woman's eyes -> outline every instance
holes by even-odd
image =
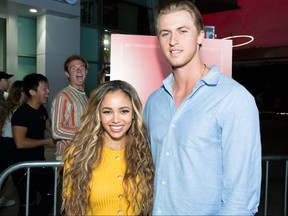
[[[122,114],[126,114],[130,112],[130,110],[120,110],[121,115]],[[105,110],[101,113],[106,114],[110,114],[113,112],[109,110]]]
[[[102,112],[104,114],[108,114],[112,112],[110,111],[106,110]]]
[[[121,110],[121,113],[125,114],[130,112],[130,110]]]

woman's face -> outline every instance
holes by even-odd
[[[105,142],[109,142],[119,141],[123,144],[125,144],[125,140],[127,132],[131,126],[133,118],[133,109],[132,104],[130,98],[126,95],[120,90],[115,90],[117,91],[107,93],[100,107],[100,117],[101,123],[104,128],[105,132],[104,136],[105,138]]]

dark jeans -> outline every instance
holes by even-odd
[[[52,168],[30,168],[30,181],[29,204],[29,216],[31,215],[44,216],[48,215],[51,211],[53,206],[54,180],[54,173]],[[22,170],[15,171],[12,175],[14,182],[16,188],[18,192],[19,202],[19,211],[18,215],[25,215],[26,199],[26,185],[27,169],[20,169]],[[37,195],[39,192],[40,198],[39,202],[37,199]]]
[[[0,140],[0,173],[1,173],[10,166],[14,164],[15,162],[15,158],[16,146],[14,142],[13,138],[5,137],[1,137]],[[8,178],[6,178],[2,185],[2,189],[7,181]]]

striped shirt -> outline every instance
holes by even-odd
[[[75,133],[80,124],[80,119],[86,109],[88,98],[84,91],[80,91],[70,85],[61,90],[55,97],[52,103],[51,111],[52,127],[52,134],[53,138],[57,140],[57,149],[56,154],[61,155],[64,153],[66,147],[63,141],[68,140],[72,140]]]

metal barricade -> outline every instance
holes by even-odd
[[[4,181],[10,174],[17,170],[25,168],[27,169],[26,202],[26,215],[28,215],[29,209],[29,194],[28,192],[30,188],[30,169],[38,167],[50,167],[54,168],[54,175],[55,173],[54,182],[54,202],[53,215],[56,215],[57,199],[57,192],[58,168],[63,167],[63,162],[57,161],[35,161],[31,162],[22,162],[15,164],[11,166],[1,173],[0,178],[0,189]],[[288,156],[263,156],[262,161],[265,166],[263,166],[263,183],[262,181],[263,192],[261,195],[261,200],[263,200],[263,216],[267,216],[268,208],[269,183],[270,165],[273,162],[285,162],[284,185],[283,199],[284,201],[283,205],[284,205],[283,215],[286,216],[287,214],[287,198],[288,176]]]
[[[264,190],[263,189],[264,192],[265,193],[260,196],[264,199],[263,208],[263,215],[266,216],[267,216],[268,212],[268,203],[269,183],[269,177],[270,171],[274,171],[269,169],[272,162],[282,162],[285,167],[285,172],[283,173],[284,177],[284,189],[283,194],[280,194],[280,196],[283,195],[283,216],[286,216],[287,214],[287,191],[288,171],[288,156],[282,156],[278,155],[276,156],[264,156],[262,157],[262,161],[265,166],[263,166],[263,177],[264,182],[262,182],[262,186]],[[279,209],[280,209],[278,206],[276,207]],[[279,195],[278,193],[277,197]],[[279,205],[280,207],[280,202]]]
[[[53,215],[56,215],[57,199],[57,188],[58,172],[58,168],[63,166],[63,162],[57,161],[28,161],[26,162],[20,162],[13,165],[7,168],[6,170],[1,173],[0,178],[0,188],[2,188],[2,185],[5,179],[12,173],[17,170],[25,168],[27,169],[27,173],[26,198],[26,204],[25,215],[28,216],[29,210],[29,200],[30,180],[30,169],[33,168],[49,167],[54,168],[54,202]]]

